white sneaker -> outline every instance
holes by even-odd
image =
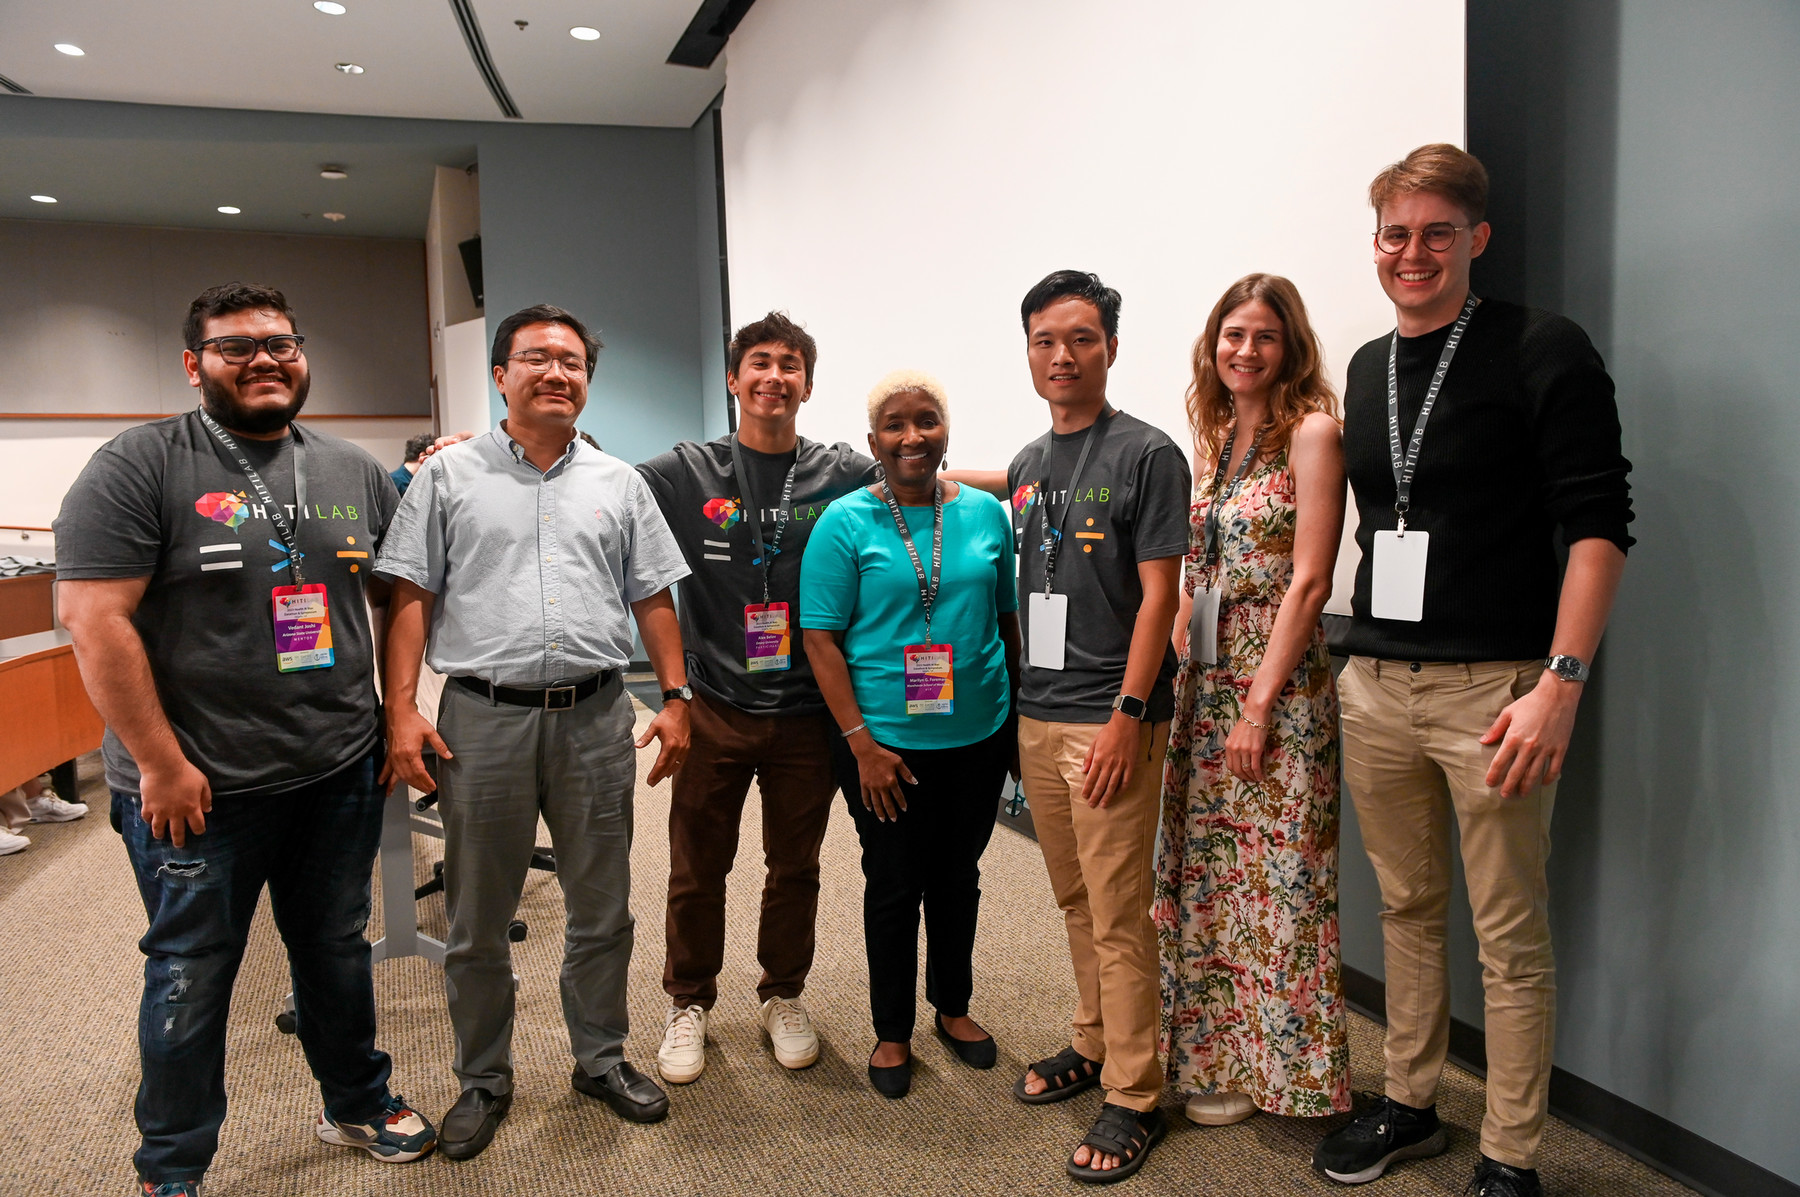
[[[1185,1104],[1184,1113],[1188,1120],[1198,1125],[1215,1126],[1229,1125],[1246,1120],[1257,1112],[1257,1107],[1248,1095],[1233,1092],[1192,1095]]]
[[[762,1024],[769,1035],[774,1055],[780,1064],[789,1069],[801,1069],[816,1063],[819,1053],[819,1040],[805,1009],[798,1001],[776,997],[770,999],[761,1006],[760,1016]]]
[[[664,1037],[657,1055],[658,1070],[662,1078],[670,1083],[685,1084],[695,1080],[704,1072],[707,1011],[696,1004],[685,1008],[671,1008],[666,1016]]]
[[[84,817],[88,812],[88,805],[81,803],[70,803],[48,792],[38,797],[26,799],[32,823],[54,823],[71,821]]]
[[[29,838],[0,827],[0,855],[6,855],[20,852],[29,846],[30,842]]]

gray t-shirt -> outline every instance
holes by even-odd
[[[364,589],[372,560],[400,498],[385,469],[360,448],[324,433],[303,428],[308,510],[295,509],[294,442],[237,441],[285,513],[304,557],[305,581],[326,584],[335,661],[331,667],[284,673],[277,669],[271,591],[294,584],[277,529],[239,466],[210,435],[195,411],[129,429],[97,450],[66,496],[56,522],[58,580],[151,578],[132,621],[144,643],[162,705],[185,755],[206,776],[215,795],[280,792],[328,775],[370,751],[382,734]],[[102,744],[108,785],[121,793],[139,793],[140,771],[110,727]]]
[[[1023,667],[1018,708],[1022,715],[1047,722],[1106,723],[1122,686],[1135,620],[1144,598],[1137,567],[1140,562],[1184,555],[1188,541],[1190,473],[1178,447],[1160,430],[1126,413],[1117,412],[1088,455],[1073,495],[1069,493],[1074,467],[1089,429],[1067,434],[1048,433],[1022,449],[1008,469],[1013,525],[1019,540],[1021,621],[1029,645],[1029,595],[1043,592],[1046,554],[1042,551],[1045,506],[1040,491],[1047,490],[1065,538],[1059,551],[1052,592],[1068,596],[1065,668],[1060,671]],[[1171,718],[1176,657],[1168,645],[1148,704],[1151,721]]]
[[[747,505],[733,474],[730,435],[705,444],[687,441],[639,466],[693,572],[681,587],[681,624],[690,683],[706,696],[753,714],[819,714],[826,709],[800,642],[799,589],[802,556],[814,524],[830,503],[875,480],[879,470],[874,461],[845,444],[825,445],[799,437],[794,454],[769,455],[740,447],[740,456],[755,503],[765,546],[774,537],[782,488],[789,466],[796,467],[790,519],[770,568],[769,600],[789,603],[791,669],[748,672],[744,626],[744,606],[763,602],[762,567],[753,563],[756,549],[745,515]]]

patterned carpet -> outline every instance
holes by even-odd
[[[863,1069],[871,1046],[860,930],[860,877],[853,826],[838,810],[826,841],[818,957],[807,999],[825,1043],[817,1066],[792,1074],[775,1064],[755,1022],[754,921],[760,881],[755,803],[750,804],[730,903],[727,960],[705,1076],[673,1091],[672,1117],[656,1127],[630,1126],[567,1087],[570,1064],[556,989],[562,901],[553,877],[531,873],[521,913],[532,933],[514,952],[520,988],[517,1103],[491,1149],[474,1161],[389,1166],[313,1139],[317,1095],[294,1040],[276,1032],[271,1019],[287,987],[284,960],[264,903],[236,991],[229,1045],[230,1112],[208,1186],[209,1197],[309,1194],[592,1194],[1070,1194],[1083,1188],[1064,1177],[1061,1164],[1096,1113],[1097,1092],[1040,1109],[1016,1105],[1008,1091],[1023,1063],[1059,1048],[1073,999],[1061,927],[1035,843],[999,829],[987,854],[974,1014],[1000,1040],[1001,1066],[983,1074],[961,1067],[925,1028],[914,1041],[918,1062],[912,1095],[892,1103],[871,1092]],[[93,814],[76,824],[30,827],[31,849],[0,860],[0,998],[8,1015],[0,1078],[15,1125],[0,1158],[7,1192],[92,1195],[131,1192],[136,1009],[142,964],[134,943],[145,921],[121,843],[107,825],[97,758],[86,758],[80,775]],[[1142,1173],[1115,1191],[1188,1197],[1282,1197],[1343,1192],[1308,1170],[1310,1149],[1327,1124],[1263,1116],[1220,1130],[1191,1127],[1179,1118]],[[456,1096],[440,972],[416,957],[376,966],[383,1046],[396,1057],[396,1088],[435,1121]],[[638,915],[629,1057],[650,1072],[665,1003],[660,988],[667,786],[639,790],[634,905]],[[1685,1194],[1690,1191],[1563,1124],[1552,1122],[1545,1148],[1547,1190],[1558,1197]],[[1447,1156],[1398,1169],[1370,1192],[1389,1197],[1461,1193],[1476,1159],[1481,1082],[1452,1069],[1439,1102],[1453,1141]],[[1358,1090],[1379,1088],[1379,1027],[1357,1018],[1351,1030]],[[443,935],[441,897],[420,906],[426,932]],[[439,845],[420,837],[417,873],[423,879]]]

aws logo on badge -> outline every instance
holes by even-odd
[[[707,520],[717,526],[723,533],[742,520],[742,504],[736,498],[710,498],[703,506],[703,514]]]

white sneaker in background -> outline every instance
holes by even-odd
[[[89,811],[88,805],[81,803],[70,803],[51,793],[47,792],[38,797],[27,799],[27,806],[30,813],[30,821],[34,823],[54,823],[71,821],[84,817]]]
[[[0,827],[0,855],[6,855],[20,852],[29,846],[30,842],[29,838]]]
[[[770,999],[761,1006],[760,1019],[769,1035],[774,1054],[779,1063],[790,1069],[802,1069],[815,1063],[819,1054],[819,1040],[805,1009],[798,1001],[776,997]]]
[[[1199,1125],[1214,1126],[1230,1125],[1246,1120],[1257,1112],[1257,1107],[1248,1095],[1234,1092],[1191,1095],[1185,1104],[1184,1113],[1189,1121]]]
[[[666,1016],[664,1037],[657,1055],[658,1072],[665,1081],[678,1084],[691,1083],[704,1072],[707,1011],[696,1004],[683,1008],[671,1008]]]

